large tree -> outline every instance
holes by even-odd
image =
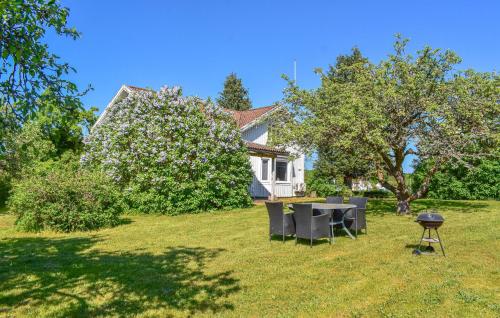
[[[328,74],[320,73],[322,86],[313,90],[303,90],[290,81],[284,99],[291,116],[286,117],[280,125],[285,139],[308,148],[316,148],[327,141],[340,146],[362,144],[376,166],[378,181],[397,196],[397,212],[403,214],[410,213],[410,202],[423,196],[427,193],[431,179],[440,167],[451,160],[460,160],[465,157],[480,156],[490,148],[494,148],[498,143],[499,104],[500,94],[497,75],[493,73],[481,73],[470,70],[463,72],[454,70],[460,59],[454,52],[425,47],[413,57],[405,52],[408,41],[398,36],[394,45],[395,52],[376,65],[364,62],[345,67],[355,80],[343,82],[328,79]],[[415,155],[429,163],[430,167],[423,179],[420,187],[413,192],[408,186],[403,171],[403,164],[409,155]],[[388,182],[389,177],[394,181]]]
[[[316,175],[321,176],[327,179],[332,179],[338,176],[342,176],[345,185],[351,189],[352,185],[353,179],[367,175],[373,170],[374,166],[371,159],[363,149],[363,143],[352,143],[339,145],[332,139],[324,138],[317,148],[318,158],[315,164]],[[355,75],[351,67],[356,64],[365,64],[369,62],[367,58],[363,56],[360,50],[356,46],[351,50],[351,54],[339,55],[336,59],[336,63],[330,66],[324,78],[324,85],[329,85],[330,82],[343,83],[349,83],[356,80]]]
[[[1,17],[0,32],[0,151],[3,144],[3,133],[10,128],[18,128],[37,110],[37,106],[45,97],[56,98],[58,107],[64,108],[65,106],[78,104],[81,109],[78,90],[75,84],[66,79],[65,75],[74,70],[67,63],[61,62],[58,56],[50,52],[48,46],[45,42],[45,35],[47,31],[74,39],[78,38],[80,34],[73,28],[67,27],[67,20],[69,13],[69,9],[62,7],[58,1],[30,0],[19,1],[9,0],[0,1],[0,13]],[[48,90],[52,92],[51,96],[42,94]]]
[[[251,108],[252,104],[250,99],[248,95],[248,90],[244,87],[241,79],[237,77],[236,73],[231,73],[225,79],[223,91],[218,94],[217,101],[218,105],[222,107],[227,109],[242,110],[247,110]]]
[[[344,149],[336,147],[330,147],[326,144],[318,149],[318,155],[317,159],[314,163],[315,176],[323,178],[327,180],[335,180],[339,177],[341,177],[345,186],[352,190],[353,182],[355,178],[370,176],[374,169],[373,160],[367,153],[355,147],[351,147]]]

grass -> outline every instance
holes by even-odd
[[[429,208],[438,209],[447,219],[440,232],[445,244],[448,257],[412,256],[411,252],[421,233],[421,228],[408,217],[398,217],[393,214],[394,201],[386,200],[371,200],[369,207],[368,223],[369,235],[361,235],[356,242],[339,233],[334,246],[320,241],[311,249],[306,243],[295,245],[293,240],[269,242],[267,234],[267,214],[262,204],[249,209],[173,217],[163,216],[130,216],[121,226],[96,232],[67,234],[50,233],[30,234],[16,232],[13,227],[14,217],[0,211],[0,316],[13,317],[131,316],[152,317],[185,316],[265,316],[410,317],[430,316],[437,317],[500,317],[500,201],[440,201],[424,200],[413,203],[414,212]]]

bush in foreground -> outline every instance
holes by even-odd
[[[8,205],[11,212],[17,215],[16,225],[19,230],[28,231],[39,231],[47,229],[64,232],[92,230],[104,227],[117,225],[119,221],[119,216],[124,207],[122,197],[119,191],[109,179],[102,173],[79,168],[77,160],[73,159],[65,159],[40,163],[21,179],[13,184],[12,194],[8,201]]]

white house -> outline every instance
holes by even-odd
[[[242,137],[246,144],[249,151],[251,164],[253,172],[253,179],[250,189],[251,196],[255,198],[284,197],[290,197],[302,194],[305,189],[304,178],[304,170],[305,156],[299,153],[294,149],[288,149],[284,151],[267,145],[268,137],[269,116],[276,110],[277,106],[268,106],[244,111],[226,110],[234,119],[241,132]],[[144,90],[146,89],[128,85],[123,85],[110,102],[97,121],[96,125],[103,121],[109,108],[135,90]],[[293,160],[289,159],[291,153],[295,154]]]

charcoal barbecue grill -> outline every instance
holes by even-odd
[[[429,211],[431,212],[426,212],[419,215],[416,220],[424,229],[419,243],[418,248],[412,252],[416,255],[425,254],[429,254],[435,251],[431,244],[434,243],[439,243],[443,256],[445,256],[444,248],[437,229],[444,223],[444,218],[439,214],[434,211]],[[422,243],[427,241],[428,245],[425,252],[421,251]],[[437,239],[431,236],[431,229],[434,229],[437,235]],[[424,237],[426,232],[428,230],[428,237]]]

